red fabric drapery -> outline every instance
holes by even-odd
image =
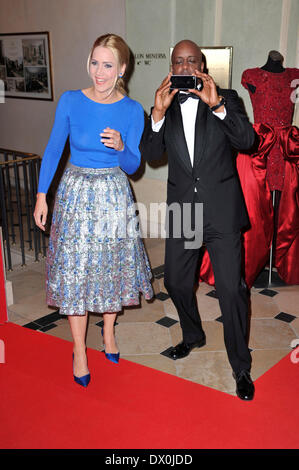
[[[250,227],[243,235],[243,268],[246,284],[251,288],[257,276],[269,259],[269,254],[274,230],[272,200],[270,190],[266,181],[267,157],[274,144],[279,144],[285,163],[285,170],[284,185],[281,195],[279,210],[275,265],[280,276],[287,284],[299,284],[299,197],[298,193],[299,185],[299,129],[294,126],[273,127],[265,124],[254,124],[253,126],[259,138],[258,148],[255,152],[248,154],[239,153],[237,160],[237,168],[250,221]],[[208,252],[205,250],[200,271],[200,279],[214,286],[214,276]]]

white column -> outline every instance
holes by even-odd
[[[171,0],[170,17],[170,21],[171,36],[170,38],[171,46],[172,48],[175,44],[176,38],[176,0]]]
[[[223,0],[215,0],[215,13],[214,34],[214,46],[219,46],[221,45],[222,27],[222,16],[223,4]]]
[[[279,50],[280,52],[284,57],[286,59],[287,52],[288,32],[290,15],[291,7],[291,1],[293,0],[283,0],[282,5],[281,23],[280,34]]]

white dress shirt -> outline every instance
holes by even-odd
[[[195,129],[195,125],[198,106],[199,100],[191,98],[188,98],[184,103],[180,104],[181,108],[182,118],[185,137],[190,158],[192,167],[193,167],[194,153]],[[165,116],[161,120],[156,123],[154,121],[152,116],[152,130],[155,132],[159,132],[164,122]],[[226,111],[225,107],[223,112],[213,112],[213,114],[222,120],[226,117]]]

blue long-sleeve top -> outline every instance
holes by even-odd
[[[39,177],[38,192],[47,193],[56,170],[68,136],[69,136],[71,153],[70,162],[77,166],[92,168],[109,168],[118,166],[128,174],[133,174],[138,168],[140,164],[140,156],[139,145],[144,126],[144,114],[142,106],[137,102],[126,96],[116,103],[104,104],[91,100],[80,90],[71,90],[63,93],[58,102],[53,126],[50,137],[43,156]],[[124,143],[124,151],[119,151],[107,147],[102,143],[100,134],[107,127],[119,131]]]

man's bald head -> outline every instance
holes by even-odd
[[[196,43],[191,40],[186,39],[178,42],[175,46],[172,53],[172,58],[177,55],[180,50],[183,49],[183,50],[186,48],[192,49],[195,53],[195,50],[198,57],[199,56],[201,60],[202,54],[200,48]]]
[[[202,71],[203,68],[202,55],[200,48],[196,43],[190,40],[185,39],[177,43],[174,48],[172,54],[171,58],[172,66],[172,73],[179,75],[190,75],[194,74],[195,69]]]

